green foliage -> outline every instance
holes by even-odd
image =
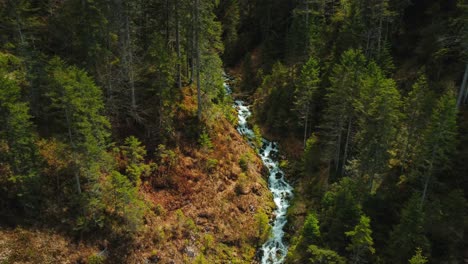
[[[238,176],[237,182],[235,186],[235,191],[237,195],[245,194],[249,192],[250,192],[249,186],[250,188],[250,183],[249,179],[245,173],[240,173]]]
[[[327,249],[319,248],[318,246],[314,245],[310,245],[307,250],[307,253],[311,256],[308,263],[313,264],[320,264],[324,263],[331,264],[345,264],[346,262],[344,258],[340,256],[334,251]]]
[[[157,151],[159,158],[159,164],[164,165],[170,168],[171,167],[177,162],[177,155],[173,150],[167,149],[165,145],[161,144],[159,145],[158,146]]]
[[[258,211],[255,215],[254,217],[256,221],[257,227],[257,234],[256,234],[258,239],[256,243],[261,244],[266,241],[269,237],[271,233],[271,227],[269,224],[269,220],[268,216],[265,212],[261,211]]]
[[[292,24],[287,36],[287,53],[290,60],[297,61],[306,60],[307,56],[316,56],[322,53],[325,41],[321,41],[325,37],[326,25],[325,27],[326,18],[326,14],[325,10],[327,2],[322,0],[309,3],[303,2],[299,3],[292,13]]]
[[[362,80],[362,85],[359,92],[359,97],[354,104],[357,114],[358,132],[356,136],[357,159],[361,161],[360,168],[360,173],[369,177],[370,185],[372,187],[375,174],[379,174],[386,171],[389,158],[389,152],[396,138],[397,128],[401,116],[400,111],[400,96],[395,83],[392,79],[385,78],[381,70],[376,64],[371,62],[368,67],[368,69]]]
[[[104,107],[101,90],[96,86],[91,78],[84,71],[72,66],[68,66],[58,58],[50,60],[49,67],[50,87],[47,95],[51,102],[50,111],[56,113],[53,120],[57,123],[56,132],[60,135],[68,139],[73,150],[83,155],[84,160],[83,163],[89,164],[98,161],[102,152],[107,146],[110,125],[108,119],[102,113]]]
[[[145,204],[140,199],[138,195],[138,190],[127,177],[115,171],[112,173],[105,189],[105,198],[111,214],[121,219],[122,223],[118,223],[118,228],[116,225],[113,229],[121,229],[125,232],[137,232],[142,226],[144,213],[145,215],[146,208]]]
[[[253,128],[254,136],[252,140],[252,141],[254,145],[257,150],[261,148],[262,146],[262,136],[260,128],[258,125],[254,125]]]
[[[91,264],[104,264],[105,262],[105,257],[102,256],[97,254],[94,254],[88,257],[88,262],[86,263]]]
[[[321,236],[319,226],[319,222],[315,213],[309,213],[306,218],[304,223],[303,230],[303,236],[304,238],[306,243],[311,244],[317,244],[319,241]]]
[[[422,254],[422,250],[421,248],[417,248],[415,252],[415,255],[412,256],[410,260],[409,258],[409,264],[424,264],[428,262],[428,259],[424,256]]]
[[[399,139],[400,151],[401,151],[402,167],[407,169],[411,161],[417,160],[419,147],[423,139],[420,135],[422,134],[429,121],[433,105],[433,92],[429,89],[429,85],[425,75],[421,75],[416,82],[412,85],[412,89],[404,99],[403,102],[403,114],[404,112],[403,120],[404,124],[402,128],[402,132]]]
[[[208,158],[206,161],[206,166],[205,164],[207,171],[209,171],[210,172],[214,170],[218,165],[219,161],[216,159],[212,158]]]
[[[295,99],[294,103],[296,108],[299,113],[300,118],[304,127],[304,146],[308,137],[308,127],[310,124],[309,116],[314,107],[313,106],[314,97],[316,92],[319,87],[320,82],[319,75],[319,65],[316,59],[311,56],[308,61],[303,65],[296,85],[295,94]]]
[[[403,263],[409,260],[416,248],[420,248],[425,251],[428,251],[429,247],[429,242],[425,234],[424,226],[425,224],[425,216],[420,207],[420,201],[418,195],[413,195],[402,210],[399,224],[395,226],[392,232],[391,232],[388,249],[388,254],[391,260],[397,263]]]
[[[314,133],[307,139],[306,144],[302,158],[302,169],[305,177],[306,176],[311,176],[318,168],[320,160],[320,147],[318,143],[318,139],[316,135]]]
[[[429,124],[423,133],[424,141],[420,155],[422,159],[420,165],[427,169],[429,174],[431,171],[434,167],[441,169],[450,168],[450,157],[455,151],[456,145],[457,125],[456,118],[457,114],[455,98],[452,92],[446,92],[438,101],[431,115]]]
[[[198,141],[198,142],[203,150],[206,151],[211,151],[213,147],[213,144],[209,135],[206,131],[203,131],[200,135]]]
[[[329,160],[333,160],[335,164],[335,173],[341,174],[340,164],[345,164],[350,157],[342,157],[342,152],[341,147],[344,143],[345,147],[351,148],[354,144],[354,140],[350,138],[352,134],[348,133],[353,129],[358,114],[355,105],[359,97],[360,91],[362,84],[361,80],[366,71],[366,60],[361,51],[349,49],[342,54],[340,62],[334,65],[332,74],[330,77],[330,86],[327,90],[326,98],[327,106],[324,111],[323,122],[320,127],[324,130],[325,157]]]
[[[293,75],[293,71],[279,62],[273,66],[271,74],[264,77],[261,85],[257,90],[255,95],[256,99],[254,112],[258,121],[267,126],[279,132],[289,128],[293,124],[291,119],[294,115],[290,105],[290,103],[294,101],[294,91],[292,79]]]
[[[230,0],[226,1],[221,1],[218,8],[223,12],[217,16],[221,18],[223,29],[223,33],[222,35],[225,48],[225,52],[223,55],[225,63],[230,64],[234,64],[238,56],[236,48],[238,40],[238,30],[240,19],[240,10],[238,0]]]
[[[21,100],[21,90],[20,86],[23,81],[23,73],[19,59],[10,54],[0,52],[0,122],[2,125],[0,128],[0,187],[2,191],[0,197],[6,201],[9,201],[18,199],[23,207],[34,207],[34,192],[36,191],[38,180],[35,161],[37,154],[37,150],[35,146],[35,136],[33,133],[33,126],[29,112],[29,105]]]
[[[325,194],[322,201],[321,228],[323,240],[328,242],[330,248],[339,252],[344,252],[345,244],[345,240],[344,233],[357,225],[362,214],[361,204],[362,198],[365,188],[361,182],[355,179],[345,177],[340,180],[340,182],[333,184],[330,189]]]
[[[178,209],[176,212],[177,222],[177,226],[174,226],[175,231],[179,237],[182,236],[186,237],[193,236],[198,230],[198,229],[194,221],[190,217],[186,216],[185,215],[182,210]]]
[[[151,172],[152,164],[145,164],[144,162],[146,154],[147,153],[145,148],[139,140],[135,136],[131,136],[126,138],[124,144],[121,148],[122,149],[122,153],[127,160],[128,163],[126,169],[126,175],[135,186],[139,186],[141,182],[141,177],[148,176]]]
[[[253,161],[254,158],[250,152],[249,152],[242,154],[239,160],[239,165],[243,172],[247,172],[250,165]]]
[[[214,249],[215,242],[215,238],[210,234],[205,234],[203,237],[203,242],[202,240],[203,246],[202,251],[206,253],[207,252],[210,250]]]
[[[211,262],[208,262],[203,254],[198,254],[194,261],[195,264],[207,264]]]
[[[372,231],[370,225],[370,218],[364,215],[362,215],[358,224],[351,231],[345,232],[345,235],[351,239],[350,243],[346,248],[351,254],[351,258],[350,256],[351,263],[365,263],[367,258],[368,253],[374,254],[375,250],[373,246],[374,243],[372,237]]]

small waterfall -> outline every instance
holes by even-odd
[[[262,140],[263,144],[259,152],[259,154],[264,164],[269,170],[269,175],[268,180],[269,188],[272,193],[276,207],[274,214],[275,218],[272,224],[272,232],[269,239],[261,246],[262,255],[261,264],[279,264],[284,262],[288,249],[287,245],[283,242],[284,234],[283,228],[287,222],[286,212],[289,206],[289,202],[293,195],[293,187],[287,183],[284,172],[280,169],[278,159],[279,150],[277,143],[269,141],[263,138]],[[237,129],[239,133],[247,137],[250,142],[255,135],[252,129],[248,127],[247,120],[251,115],[248,104],[247,106],[243,100],[235,100],[235,107],[238,113],[238,124]],[[231,94],[230,86],[225,83],[226,93]]]

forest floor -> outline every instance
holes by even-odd
[[[176,154],[176,161],[157,174],[143,180],[140,192],[150,209],[146,216],[143,230],[130,240],[116,241],[110,238],[108,243],[105,235],[91,240],[75,239],[64,233],[25,227],[6,230],[0,229],[0,263],[92,263],[92,257],[103,250],[108,255],[106,263],[193,263],[197,261],[201,263],[254,263],[258,247],[262,244],[261,230],[268,230],[268,217],[272,212],[274,205],[264,177],[265,171],[261,161],[254,151],[236,130],[232,121],[230,123],[221,109],[212,109],[206,127],[212,144],[212,148],[203,148],[187,136],[186,125],[192,121],[196,109],[195,90],[191,88],[184,88],[181,110],[176,114],[174,122],[180,126],[176,127],[177,147],[171,150]]]

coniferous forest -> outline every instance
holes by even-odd
[[[206,263],[319,264],[370,263],[383,264],[466,263],[468,256],[467,232],[468,161],[468,1],[459,0],[0,0],[0,263]]]

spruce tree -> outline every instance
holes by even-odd
[[[358,131],[356,137],[357,142],[356,145],[357,153],[356,157],[360,164],[360,174],[369,178],[370,190],[371,192],[375,175],[385,173],[389,158],[389,153],[396,138],[397,126],[401,117],[400,108],[400,96],[395,83],[392,79],[385,78],[381,70],[375,63],[371,62],[368,67],[368,70],[363,78],[359,96],[354,105],[357,112]]]
[[[319,76],[319,68],[318,63],[314,57],[310,57],[308,61],[302,66],[297,84],[296,83],[295,98],[295,105],[298,111],[303,122],[304,130],[304,148],[306,145],[306,141],[308,137],[309,116],[311,111],[313,108],[313,102],[315,93],[319,86],[320,81]]]
[[[24,83],[24,70],[22,69],[20,59],[10,54],[0,52],[0,124],[0,169],[0,187],[2,191],[0,197],[6,201],[11,202],[19,202],[23,209],[34,207],[37,202],[34,196],[37,190],[39,177],[36,164],[36,160],[37,150],[35,144],[36,137],[33,133],[33,129],[32,118],[29,112],[29,105],[22,101],[20,84]]]
[[[326,145],[325,150],[327,159],[334,162],[334,169],[329,170],[339,176],[342,172],[342,168],[347,160],[350,147],[354,143],[352,136],[356,120],[355,102],[358,98],[361,87],[361,80],[366,70],[366,61],[361,51],[351,49],[342,54],[340,62],[333,67],[333,72],[330,78],[331,85],[327,90],[326,98],[327,106],[324,112],[322,127],[324,141]]]
[[[374,255],[375,251],[373,246],[372,231],[370,225],[370,218],[362,214],[358,224],[351,231],[345,232],[345,235],[351,239],[350,243],[346,249],[351,252],[350,263],[358,264],[359,263],[367,263],[369,258],[368,257],[369,253]]]

